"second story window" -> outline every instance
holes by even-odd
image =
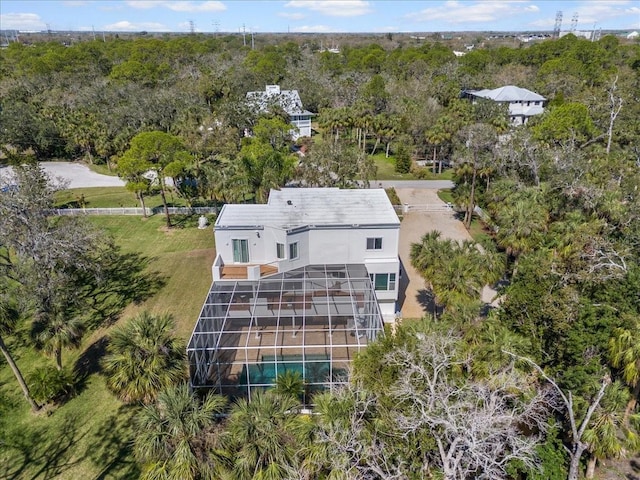
[[[366,249],[369,250],[381,250],[382,248],[382,238],[380,237],[376,237],[374,238],[367,238],[366,243]]]
[[[298,258],[298,242],[293,243],[289,244],[289,260],[293,260]]]
[[[281,243],[276,243],[276,250],[277,258],[280,259],[284,259],[285,257],[285,245]]]

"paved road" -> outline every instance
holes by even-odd
[[[427,189],[436,190],[453,188],[454,184],[452,181],[446,180],[394,180],[388,181],[371,181],[371,188],[381,187],[386,188],[394,187],[397,189]]]
[[[118,177],[99,174],[92,171],[86,166],[78,163],[64,162],[42,162],[40,164],[47,174],[54,179],[60,179],[68,183],[68,188],[99,187],[105,187],[124,186],[125,183]],[[11,167],[0,168],[0,176],[11,172]]]

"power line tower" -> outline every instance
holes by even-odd
[[[213,21],[212,26],[213,24],[215,34],[218,34],[219,32],[220,23],[217,19]]]
[[[563,14],[563,13],[561,10],[557,11],[553,33],[553,38],[559,38],[561,29]]]
[[[190,33],[193,34],[195,33],[195,24],[193,20],[189,20]]]
[[[571,22],[571,25],[570,32],[575,32],[577,27],[578,21],[578,12],[575,12],[573,15]]]

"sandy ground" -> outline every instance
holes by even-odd
[[[119,177],[99,174],[92,171],[86,166],[78,163],[60,162],[42,162],[40,164],[47,174],[51,176],[54,180],[60,179],[66,183],[68,188],[99,187],[105,187],[124,186],[125,184]],[[11,167],[2,167],[0,170],[0,176],[7,174],[11,174]]]
[[[400,293],[398,301],[403,318],[420,318],[429,313],[432,303],[431,294],[425,286],[424,280],[411,264],[410,259],[410,252],[411,244],[419,242],[423,235],[433,230],[437,230],[441,232],[442,237],[460,241],[472,239],[462,222],[456,219],[452,211],[434,212],[413,212],[406,213],[401,223],[399,253],[404,272],[400,285]],[[439,198],[435,189],[413,188],[395,188],[401,202],[411,205],[444,204]],[[497,293],[487,285],[483,291],[483,302],[490,303]]]

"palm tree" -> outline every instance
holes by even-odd
[[[4,295],[0,297],[0,350],[4,356],[21,388],[24,396],[34,412],[38,411],[40,407],[34,400],[31,395],[27,385],[22,374],[9,351],[3,339],[2,335],[8,333],[13,330],[17,322],[18,316],[17,310],[11,304]]]
[[[597,461],[623,456],[626,451],[638,451],[640,447],[640,437],[629,427],[626,415],[621,415],[621,406],[625,403],[628,393],[622,385],[616,382],[607,391],[598,410],[595,414],[589,428],[585,431],[583,439],[588,445],[587,449],[590,455],[587,464],[586,479],[593,479]],[[640,420],[640,414],[636,414],[634,420]]]
[[[411,246],[410,257],[413,265],[430,284],[437,302],[447,310],[455,311],[467,305],[478,301],[484,285],[495,283],[502,275],[504,271],[504,264],[501,257],[497,253],[489,251],[483,251],[473,242],[466,241],[461,245],[451,240],[440,240],[439,232],[432,231],[422,237],[422,241]]]
[[[532,198],[528,199],[522,198],[510,203],[507,198],[495,217],[496,222],[499,228],[496,236],[499,244],[506,249],[507,253],[517,258],[521,254],[530,252],[540,244],[547,229],[548,213],[546,209]]]
[[[193,395],[185,383],[160,392],[155,403],[144,407],[135,419],[134,453],[143,465],[142,479],[220,479],[222,470],[229,466],[229,458],[220,447],[221,432],[216,425],[216,416],[222,413],[226,405],[226,399],[219,395],[206,395],[201,401]]]
[[[83,321],[78,317],[67,318],[62,314],[54,310],[47,313],[38,315],[34,323],[33,328],[37,343],[42,346],[46,354],[52,356],[55,360],[57,369],[62,371],[62,350],[66,348],[71,348],[78,347],[82,338],[84,327]]]
[[[302,376],[299,372],[292,370],[286,370],[286,371],[278,375],[276,379],[276,384],[273,391],[281,395],[290,396],[299,401],[302,399],[305,391],[305,382]]]
[[[291,472],[299,470],[301,462],[300,453],[303,448],[310,443],[312,424],[307,418],[297,414],[298,401],[290,396],[284,396],[271,391],[264,392],[256,391],[252,396],[251,400],[241,399],[232,408],[227,427],[227,447],[229,454],[235,458],[233,473],[238,480],[261,479],[278,479],[291,478]]]
[[[433,146],[433,165],[432,169],[434,174],[436,173],[436,162],[437,158],[436,156],[438,147],[450,140],[451,136],[447,131],[446,126],[443,121],[439,120],[431,129],[426,132],[426,138],[429,143]],[[440,162],[440,172],[442,163]]]
[[[184,346],[172,333],[175,325],[171,315],[154,315],[145,311],[111,333],[107,356],[104,361],[104,366],[108,387],[122,400],[127,403],[141,401],[145,403],[152,402],[160,391],[184,379],[186,373]]]
[[[635,410],[640,394],[640,321],[636,320],[635,324],[630,328],[617,328],[609,342],[609,357],[612,365],[622,370],[622,378],[626,384],[632,388],[632,394],[625,410],[624,419],[626,424],[630,415]]]

